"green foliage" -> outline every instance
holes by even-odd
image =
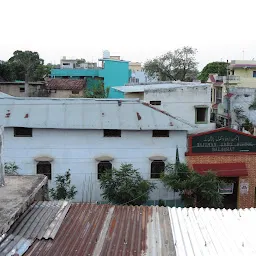
[[[51,197],[55,200],[73,200],[77,192],[76,187],[73,185],[71,185],[71,177],[70,170],[69,170],[63,175],[57,175],[57,177],[55,179],[56,184],[56,188],[55,189],[53,188],[49,190]]]
[[[175,80],[188,81],[192,81],[197,75],[197,63],[195,57],[197,50],[191,47],[188,46],[178,49],[173,52],[170,51],[163,55],[147,61],[144,65],[144,69],[148,76],[153,77],[151,78],[156,78],[161,81],[171,81]]]
[[[244,127],[244,129],[248,131],[252,134],[254,133],[254,126],[251,121],[247,118],[246,118],[244,123],[243,123],[242,127]]]
[[[111,88],[106,88],[105,90],[104,85],[101,81],[101,83],[92,85],[90,88],[86,88],[84,91],[84,98],[107,98],[109,93],[109,89]]]
[[[1,64],[0,65],[0,78],[1,78],[6,81],[11,81],[15,80],[15,76],[13,72],[12,68],[10,64],[6,62],[5,62]]]
[[[155,188],[155,184],[143,179],[139,173],[137,169],[134,169],[132,164],[122,164],[119,170],[115,169],[109,170],[102,174],[100,180],[100,186],[103,191],[103,198],[114,204],[123,204],[140,205],[144,203],[148,200],[150,192]]]
[[[166,205],[164,201],[165,200],[159,199],[158,206],[164,206],[165,208]]]
[[[179,192],[184,203],[186,207],[222,207],[223,195],[219,194],[218,189],[223,183],[214,173],[210,171],[203,175],[189,169],[187,165],[183,164],[179,164],[175,172],[171,166],[172,165],[167,165],[166,169],[165,174],[162,175],[161,179],[166,188],[170,189],[172,188],[175,192]]]
[[[38,53],[37,52],[27,51],[22,51],[18,50],[13,53],[13,55],[8,61],[1,64],[0,65],[0,77],[7,81],[12,81],[16,80],[25,81],[36,81],[43,80],[43,78],[49,74],[52,67],[52,65],[50,64],[44,65],[44,60],[40,58]]]
[[[202,81],[202,82],[206,82],[208,78],[209,74],[218,74],[220,76],[225,76],[227,73],[227,63],[225,62],[211,62],[206,65],[200,73],[200,76],[199,74],[198,79]]]
[[[18,175],[17,169],[18,171],[19,167],[18,164],[17,166],[15,162],[6,162],[5,164],[4,162],[4,166],[5,174],[8,175]]]

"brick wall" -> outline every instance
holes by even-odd
[[[237,154],[233,154],[209,155],[200,155],[186,156],[187,162],[191,169],[193,164],[206,164],[229,163],[245,163],[248,171],[248,176],[244,177],[239,177],[238,192],[238,205],[237,203],[238,208],[247,208],[254,207],[255,205],[255,198],[256,176],[256,154],[249,154],[243,153],[239,154],[235,153]],[[240,194],[240,182],[243,180],[249,183],[249,189],[248,194]]]

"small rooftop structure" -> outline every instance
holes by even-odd
[[[207,84],[196,82],[183,82],[173,81],[169,81],[167,82],[160,82],[142,83],[134,85],[128,84],[124,86],[114,87],[113,88],[118,91],[120,91],[126,93],[146,92],[149,91],[151,92],[160,90],[163,91],[170,91],[174,89],[181,88],[185,88],[204,87],[209,87],[209,84]]]
[[[47,183],[47,177],[43,175],[35,175],[25,176],[18,175],[14,176],[5,176],[5,186],[0,187],[0,239],[1,235],[8,231],[11,226],[17,219],[33,202],[43,188]]]
[[[84,89],[86,83],[84,79],[69,79],[53,78],[49,78],[47,79],[46,80],[46,88],[50,90],[67,90],[80,91]]]
[[[2,121],[5,127],[47,128],[68,129],[111,129],[134,130],[189,130],[192,125],[178,117],[174,116],[147,103],[142,102],[138,100],[114,99],[59,99],[37,98],[10,98],[0,97],[0,125]]]

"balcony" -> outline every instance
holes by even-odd
[[[216,79],[217,83],[219,81],[226,83],[227,81],[231,83],[236,83],[240,82],[240,76],[228,75],[230,76],[217,76]]]

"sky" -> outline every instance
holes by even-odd
[[[84,58],[88,61],[96,61],[101,58],[104,50],[109,50],[111,55],[120,55],[122,59],[133,61],[144,62],[157,56],[184,46],[191,46],[198,51],[196,56],[200,70],[208,63],[214,61],[224,61],[234,59],[256,59],[256,44],[255,21],[256,0],[165,0],[55,0],[1,0],[0,9],[0,60],[8,60],[15,50],[26,50],[37,51],[46,63],[58,64],[62,56],[78,58]]]

